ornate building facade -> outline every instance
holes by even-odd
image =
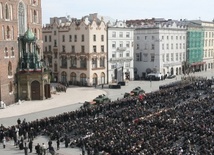
[[[11,104],[15,102],[19,99],[17,85],[18,87],[18,82],[16,76],[17,71],[19,71],[19,66],[18,66],[20,59],[20,53],[22,49],[19,46],[17,41],[19,37],[24,36],[25,32],[27,31],[27,27],[29,27],[35,35],[37,39],[38,51],[38,56],[42,58],[42,35],[41,31],[42,27],[41,19],[41,0],[21,0],[17,1],[13,0],[0,0],[0,50],[1,48],[0,57],[0,101],[3,101],[7,105]]]
[[[52,81],[72,84],[85,86],[89,86],[107,83],[107,76],[106,71],[107,61],[107,35],[106,37],[107,27],[103,20],[95,17],[91,19],[86,16],[79,20],[77,19],[71,19],[66,17],[56,18],[51,18],[50,23],[43,27],[43,38],[44,42],[43,47],[44,59],[46,63],[49,67],[52,73]]]

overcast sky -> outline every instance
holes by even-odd
[[[137,19],[154,18],[152,17],[158,18],[173,19],[177,20],[182,19],[187,19],[192,20],[199,19],[207,21],[212,21],[214,17],[214,0],[42,0],[42,12],[43,24],[49,23],[50,17],[62,17],[70,15],[70,17],[79,18],[92,13],[97,13],[102,16],[108,16],[114,19],[122,20]]]

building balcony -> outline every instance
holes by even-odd
[[[110,62],[114,62],[121,61],[125,62],[132,61],[134,59],[131,57],[119,57],[117,58],[110,58]]]
[[[118,46],[117,51],[121,52],[126,51],[126,47],[119,47]]]

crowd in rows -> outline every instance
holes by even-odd
[[[14,126],[7,128],[1,127],[0,139],[4,137],[10,137],[17,145],[17,137],[21,136],[31,139],[41,134],[47,135],[52,140],[64,142],[66,147],[78,147],[82,149],[82,154],[92,155],[96,155],[100,152],[112,155],[180,155],[185,154],[189,155],[200,154],[210,155],[214,154],[214,116],[210,110],[213,106],[214,97],[212,85],[205,79],[193,79],[189,84],[179,85],[158,91],[146,94],[142,101],[136,97],[132,97],[119,100],[108,103],[80,109],[75,111],[67,112],[60,115],[29,122],[23,121]]]

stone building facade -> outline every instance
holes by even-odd
[[[57,18],[51,18],[50,23],[43,27],[43,38],[44,42],[43,47],[44,53],[44,59],[51,71],[52,77],[52,81],[84,86],[89,86],[103,84],[107,83],[107,76],[106,71],[107,61],[107,35],[106,37],[107,27],[105,23],[102,19],[98,19],[96,16],[92,19],[86,16],[81,19],[73,19],[65,17]]]
[[[39,47],[39,56],[42,56],[42,35],[41,31],[42,25],[41,16],[41,0],[21,0],[17,1],[5,0],[0,0],[0,58],[0,101],[3,101],[7,105],[11,104],[15,102],[20,98],[18,98],[17,83],[16,74],[18,67],[19,58],[19,54],[20,50],[18,44],[18,38],[23,35],[27,31],[27,27],[31,28],[32,32],[36,35],[37,39],[37,43]]]

